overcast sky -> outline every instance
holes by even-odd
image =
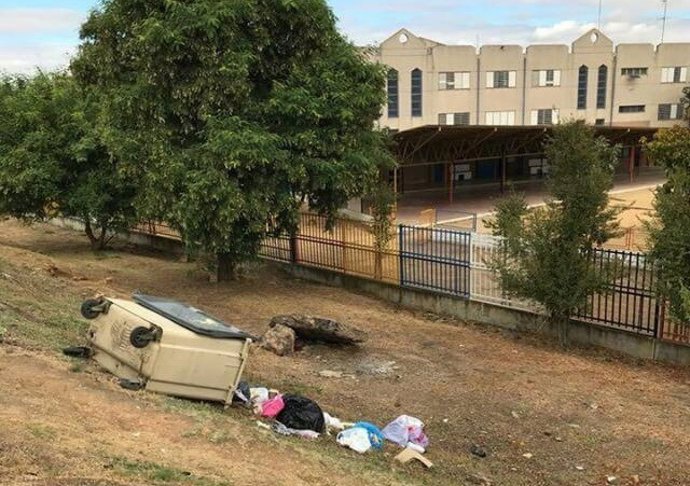
[[[533,43],[570,43],[581,33],[597,25],[599,0],[556,1],[552,0],[386,0],[377,2],[372,0],[328,0],[340,20],[341,30],[357,44],[368,44],[382,41],[403,26],[415,33],[441,42],[455,44],[483,44],[494,43],[527,45]],[[27,72],[38,67],[51,69],[65,65],[78,42],[78,28],[90,9],[98,4],[98,0],[0,0],[0,71]],[[616,42],[647,42],[656,43],[660,41],[663,4],[660,0],[603,0],[602,29]],[[690,42],[690,0],[668,0],[667,42]]]

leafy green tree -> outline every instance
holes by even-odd
[[[79,218],[85,222],[85,231],[94,249],[101,249],[106,245],[109,232],[128,228],[135,218],[132,202],[136,188],[127,177],[119,171],[116,160],[111,157],[95,127],[98,114],[98,99],[92,94],[79,88],[69,75],[39,73],[33,78],[9,77],[2,80],[0,90],[0,213],[22,219],[28,222],[43,220],[59,215]]]
[[[647,152],[653,162],[666,170],[667,182],[657,190],[654,205],[655,212],[653,218],[647,225],[650,238],[650,256],[661,268],[658,278],[658,290],[660,298],[669,300],[672,315],[682,322],[690,322],[690,128],[677,126],[671,129],[659,131],[646,146]]]
[[[690,126],[690,87],[685,87],[683,90],[683,97],[680,101],[684,111],[684,118]]]
[[[370,62],[337,32],[334,16],[323,0],[105,0],[81,29],[82,46],[71,68],[84,86],[97,86],[105,94],[109,145],[144,185],[136,204],[147,217],[166,220],[180,231],[189,249],[217,256],[219,280],[231,277],[237,264],[254,256],[266,231],[295,231],[298,211],[303,202],[330,217],[351,198],[364,194],[385,167],[393,165],[383,133],[373,130],[385,99],[385,69]]]
[[[556,127],[544,150],[550,166],[550,173],[546,183],[550,197],[545,206],[529,210],[522,195],[512,194],[498,203],[496,218],[491,222],[492,234],[503,237],[502,251],[496,259],[490,262],[504,291],[511,295],[541,303],[558,326],[561,344],[567,344],[567,326],[571,316],[587,302],[587,298],[594,293],[606,291],[608,270],[592,264],[593,250],[618,233],[617,210],[610,207],[608,192],[612,187],[618,150],[602,138],[596,138],[592,129],[581,122],[570,122]]]

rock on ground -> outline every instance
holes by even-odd
[[[316,341],[334,344],[349,345],[364,343],[367,339],[367,333],[353,326],[332,320],[308,316],[296,315],[275,316],[270,323],[270,327],[284,326],[293,329],[297,336],[302,339],[309,341]]]
[[[261,342],[262,347],[280,356],[286,356],[294,353],[296,336],[294,331],[290,328],[282,325],[277,325],[270,328],[263,336]]]

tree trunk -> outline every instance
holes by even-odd
[[[562,316],[557,318],[558,333],[559,341],[560,346],[565,350],[568,346],[568,329],[570,320],[569,316]]]
[[[94,231],[91,221],[88,217],[84,217],[85,232],[91,244],[92,250],[96,251],[100,251],[104,249],[106,245],[107,229],[105,225],[101,226],[98,236]]]
[[[222,253],[217,255],[216,270],[216,281],[219,282],[234,280],[236,277],[236,272],[237,264],[235,260],[228,254]]]

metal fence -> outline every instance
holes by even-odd
[[[470,259],[471,233],[438,229],[414,227],[401,225],[399,229],[400,265],[400,286],[425,289],[446,294],[466,297],[470,297]]]
[[[396,284],[400,282],[399,255],[397,228],[393,227],[382,246],[378,245],[373,223],[337,218],[331,221],[324,216],[310,213],[301,213],[300,218],[299,231],[291,237],[285,235],[268,237],[262,242],[259,255],[265,258],[331,270],[342,273]]]
[[[259,254],[264,258],[326,269],[340,273],[471,300],[543,314],[543,307],[532,301],[517,298],[505,292],[489,263],[502,255],[501,239],[494,236],[442,228],[400,225],[392,227],[382,243],[378,237],[372,223],[339,218],[332,220],[318,214],[304,213],[300,217],[299,231],[294,235],[269,235],[263,240]],[[596,249],[590,263],[611,282],[606,290],[591,296],[574,318],[591,324],[624,330],[638,334],[690,345],[690,326],[669,319],[666,303],[658,301],[655,292],[656,270],[643,253],[609,249]],[[133,230],[171,237],[180,237],[166,226],[146,223]]]
[[[471,285],[470,298],[474,300],[500,306],[518,309],[540,314],[544,313],[543,307],[537,303],[510,295],[504,291],[490,264],[502,255],[501,238],[495,236],[483,234],[472,234],[470,255],[471,275]]]
[[[294,247],[291,243],[291,238],[284,235],[271,235],[265,237],[262,242],[259,251],[259,256],[263,258],[283,262],[293,262]]]
[[[659,333],[662,315],[662,305],[658,302],[654,291],[655,279],[655,269],[644,254],[627,251],[604,249],[596,249],[592,256],[592,264],[609,283],[607,291],[590,296],[587,305],[577,314],[578,319],[585,321],[631,331],[639,334],[657,337]]]

